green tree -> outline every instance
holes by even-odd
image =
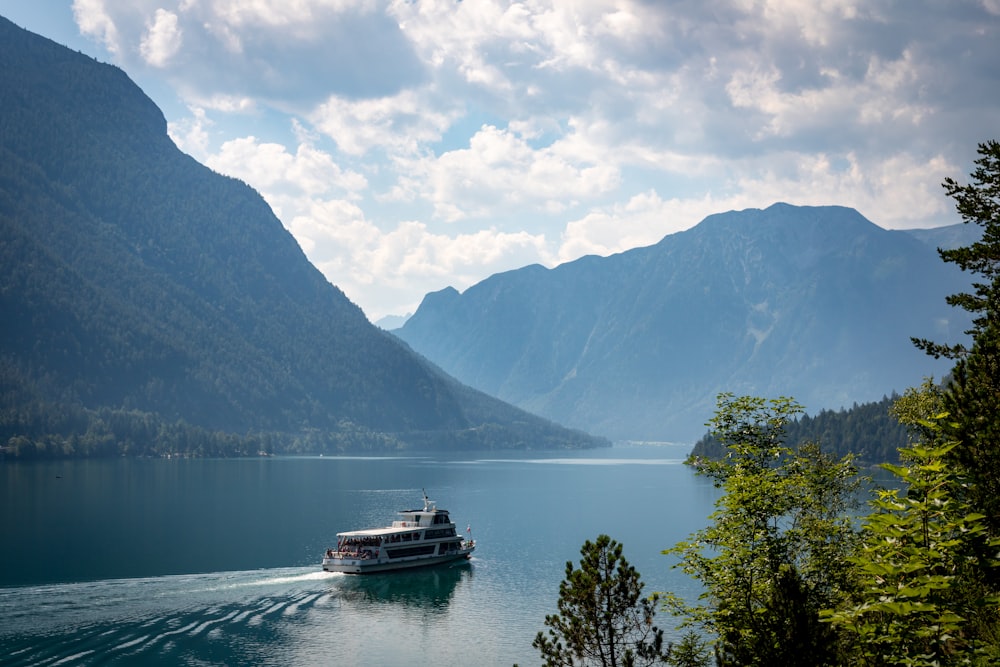
[[[624,559],[622,545],[605,535],[600,535],[595,542],[586,541],[582,548],[579,569],[574,568],[572,562],[566,562],[566,576],[559,589],[558,614],[546,616],[545,625],[549,627],[548,634],[539,631],[532,645],[541,652],[546,667],[566,667],[591,665],[605,667],[648,665],[665,662],[669,655],[669,647],[663,647],[663,632],[652,623],[658,597],[642,598],[642,585],[639,573]]]
[[[947,194],[955,200],[957,210],[966,224],[972,223],[983,227],[982,239],[972,245],[938,252],[945,262],[952,262],[975,276],[971,292],[952,295],[947,298],[948,303],[968,311],[973,317],[971,346],[960,344],[941,344],[922,339],[913,339],[916,345],[933,356],[950,358],[956,361],[943,397],[943,406],[950,416],[944,432],[956,443],[948,458],[960,464],[969,478],[968,493],[973,506],[986,516],[993,536],[1000,535],[1000,395],[1000,142],[990,141],[980,145],[971,183],[963,185],[948,177],[943,184]]]
[[[881,490],[871,504],[874,511],[864,520],[862,549],[852,560],[862,583],[855,601],[835,611],[822,611],[824,619],[854,635],[855,643],[852,663],[873,667],[894,665],[937,666],[965,664],[997,664],[996,639],[997,597],[990,594],[982,573],[993,567],[993,560],[977,555],[976,543],[986,535],[985,515],[975,512],[953,491],[962,488],[963,478],[951,470],[946,459],[957,443],[941,442],[939,422],[925,420],[922,432],[936,435],[901,451],[904,465],[882,465],[899,478],[903,488]],[[995,552],[997,540],[988,540]]]
[[[829,454],[841,456],[851,452],[859,463],[876,464],[886,462],[898,462],[898,449],[908,444],[908,429],[890,415],[889,411],[898,396],[894,394],[877,401],[853,405],[849,408],[836,410],[822,409],[815,416],[805,415],[791,421],[785,426],[786,442],[793,446],[803,442],[822,442],[823,450]],[[691,452],[691,456],[719,458],[726,456],[726,449],[709,433],[697,441]]]
[[[680,557],[679,567],[703,583],[702,604],[692,605],[673,595],[666,597],[667,606],[689,626],[699,627],[714,640],[716,659],[719,665],[838,665],[838,635],[833,627],[820,621],[819,610],[839,604],[851,587],[851,570],[848,558],[858,540],[846,511],[853,505],[858,481],[850,456],[837,460],[823,454],[815,444],[793,450],[784,444],[786,424],[803,409],[789,398],[766,399],[722,394],[711,425],[714,435],[726,448],[726,458],[695,460],[699,473],[709,476],[724,492],[718,501],[709,526],[664,553]]]
[[[908,430],[910,434],[907,446],[915,440],[921,442],[931,442],[937,439],[941,429],[937,422],[932,422],[933,416],[943,413],[943,390],[941,386],[934,383],[933,378],[925,378],[920,388],[909,388],[893,402],[888,411],[890,416],[895,419]]]

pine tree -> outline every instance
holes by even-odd
[[[600,535],[595,542],[586,541],[581,550],[580,567],[575,569],[572,562],[566,562],[566,578],[560,585],[559,614],[546,616],[545,625],[549,627],[548,634],[539,631],[532,645],[541,652],[545,667],[599,666],[604,667],[632,667],[666,662],[670,648],[663,645],[663,632],[652,623],[658,596],[642,598],[642,585],[639,573],[623,558],[623,546],[606,535]]]
[[[977,167],[971,175],[972,183],[963,186],[949,177],[942,183],[948,195],[955,200],[957,210],[966,224],[972,223],[983,227],[982,239],[969,246],[938,251],[944,262],[952,262],[975,276],[972,292],[952,295],[947,298],[949,304],[962,308],[973,315],[973,326],[967,333],[972,336],[971,346],[960,344],[941,344],[921,339],[913,339],[915,344],[932,356],[950,358],[956,361],[943,397],[943,406],[949,416],[946,434],[959,444],[952,450],[951,459],[961,465],[968,477],[970,499],[976,510],[986,515],[992,536],[1000,536],[1000,142],[990,141],[979,145]]]

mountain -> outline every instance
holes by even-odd
[[[556,421],[616,439],[693,441],[705,432],[718,392],[795,397],[810,413],[873,400],[920,383],[923,376],[948,372],[944,362],[935,362],[911,345],[910,336],[957,341],[969,321],[944,303],[945,295],[967,288],[968,282],[957,268],[943,263],[930,245],[905,232],[883,230],[852,209],[840,207],[798,207],[780,203],[767,208],[712,215],[689,230],[667,236],[660,243],[604,258],[589,256],[548,270],[538,265],[492,276],[461,293],[451,288],[427,295],[414,315],[395,334],[463,382]]]
[[[408,313],[405,315],[388,315],[381,318],[375,322],[378,327],[390,331],[399,328],[404,325],[406,321],[413,313]]]
[[[208,432],[308,435],[316,449],[356,446],[358,438],[375,447],[432,446],[461,447],[590,446],[604,442],[563,428],[463,386],[389,334],[370,324],[360,310],[314,268],[260,196],[245,183],[216,174],[178,150],[169,138],[163,114],[123,72],[26,31],[0,17],[0,282],[0,444],[29,436],[41,442],[49,435],[39,424],[63,423],[61,444],[72,448],[80,429],[106,428],[110,418],[153,419],[151,430],[180,423]]]
[[[906,233],[933,248],[952,249],[970,245],[980,240],[982,236],[982,228],[972,224],[959,223],[942,227],[923,229],[906,230]]]

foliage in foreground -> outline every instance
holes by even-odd
[[[948,465],[947,460],[956,443],[932,437],[902,451],[904,464],[882,466],[897,476],[903,487],[880,490],[871,504],[873,511],[864,520],[862,548],[850,559],[862,584],[852,602],[838,609],[821,611],[821,617],[852,635],[845,639],[851,644],[853,664],[875,667],[894,665],[933,666],[972,664],[997,664],[1000,655],[994,634],[998,622],[997,605],[1000,598],[990,592],[982,575],[994,566],[992,558],[984,556],[983,545],[995,550],[1000,541],[987,538],[985,516],[972,510],[957,492],[966,481]],[[921,427],[929,434],[940,434],[940,426],[934,421],[924,421]]]
[[[970,501],[967,475],[949,462],[956,443],[945,436],[946,416],[928,412],[941,407],[942,393],[929,379],[921,390],[908,390],[893,409],[902,422],[912,427],[917,441],[901,450],[902,465],[882,465],[898,479],[892,488],[878,490],[859,533],[854,531],[847,511],[854,486],[849,460],[831,461],[811,447],[795,452],[781,445],[783,421],[798,407],[786,399],[722,396],[714,422],[717,434],[730,451],[727,459],[703,461],[700,472],[709,476],[724,490],[710,526],[665,553],[681,556],[680,566],[704,585],[701,605],[691,605],[667,595],[668,607],[688,624],[698,627],[714,646],[717,665],[861,665],[865,667],[976,665],[1000,665],[1000,597],[992,583],[1000,540],[989,535],[986,518]]]
[[[932,356],[954,359],[955,365],[943,396],[943,406],[950,416],[942,426],[945,434],[958,444],[948,453],[948,460],[961,467],[970,482],[965,490],[976,509],[985,515],[992,536],[1000,536],[1000,142],[993,140],[979,145],[975,169],[971,175],[971,182],[963,185],[948,177],[943,184],[947,194],[955,200],[956,209],[965,222],[983,227],[981,240],[968,246],[938,251],[943,261],[953,263],[975,276],[972,292],[950,295],[947,302],[973,315],[973,326],[967,333],[972,336],[971,345],[938,343],[914,338],[915,344]]]
[[[785,426],[802,408],[787,398],[769,400],[723,394],[712,422],[714,436],[728,448],[725,459],[700,460],[698,470],[724,491],[708,526],[664,553],[680,558],[678,565],[705,587],[699,604],[692,605],[671,594],[666,598],[668,609],[713,639],[717,665],[807,665],[811,667],[841,664],[836,629],[820,621],[819,610],[837,605],[854,586],[848,559],[858,541],[847,511],[853,505],[858,479],[850,456],[836,461],[811,444],[794,450],[785,445]]]
[[[560,585],[558,607],[559,613],[545,617],[548,634],[539,631],[532,645],[541,652],[545,667],[597,666],[606,667],[649,665],[666,662],[670,648],[663,645],[663,632],[652,623],[658,597],[641,598],[643,585],[638,572],[622,555],[623,546],[606,535],[600,535],[595,542],[586,541],[581,550],[580,567],[575,569],[572,562],[566,562],[566,576]]]

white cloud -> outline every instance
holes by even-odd
[[[178,26],[178,20],[177,15],[163,9],[157,9],[153,20],[140,42],[140,52],[147,63],[155,67],[164,67],[182,46],[182,33]]]
[[[81,32],[104,45],[125,71],[172,87],[183,103],[167,120],[176,144],[219,171],[238,176],[259,190],[329,278],[374,315],[411,309],[425,292],[451,284],[461,288],[494,272],[536,261],[548,265],[587,253],[607,254],[650,243],[722,210],[767,206],[775,202],[852,205],[881,226],[910,227],[953,221],[940,181],[969,171],[977,143],[993,136],[1000,99],[995,40],[1000,24],[998,0],[958,3],[839,0],[726,0],[663,2],[635,0],[77,0],[72,4]]]
[[[212,125],[203,108],[197,107],[190,108],[191,117],[168,123],[168,133],[178,148],[199,160],[205,161],[209,154],[209,137],[208,128]]]
[[[860,125],[900,124],[918,125],[929,110],[923,105],[909,101],[915,86],[919,86],[921,71],[908,50],[898,59],[887,62],[876,56],[871,57],[864,77],[860,80],[847,78],[840,71],[828,68],[821,71],[822,79],[814,86],[799,90],[782,91],[782,73],[773,65],[754,65],[734,72],[725,88],[734,107],[760,111],[767,118],[754,135],[758,140],[770,136],[788,137],[819,128],[831,128],[852,119]]]
[[[388,11],[399,23],[404,34],[408,37],[423,60],[436,69],[452,69],[466,81],[499,89],[512,87],[503,72],[502,64],[492,63],[484,47],[489,43],[507,42],[514,51],[529,48],[534,31],[530,23],[530,12],[526,4],[493,2],[486,0],[458,3],[445,0],[432,0],[417,3],[397,0],[390,4]]]
[[[353,100],[333,95],[312,112],[309,119],[317,128],[336,142],[340,150],[351,155],[361,155],[375,148],[383,148],[392,153],[411,154],[417,152],[421,145],[439,140],[442,134],[460,113],[458,108],[435,109],[431,99],[414,90],[404,90],[396,95],[369,99]]]
[[[425,293],[450,285],[461,290],[482,279],[485,274],[538,262],[551,264],[554,259],[547,250],[545,237],[524,232],[506,233],[491,229],[480,230],[470,234],[447,235],[433,232],[422,222],[405,220],[384,233],[365,218],[362,209],[349,201],[317,201],[291,218],[289,227],[312,262],[353,300],[363,304],[368,316],[374,320],[386,315],[414,311]]]
[[[310,30],[315,30],[318,22],[325,16],[350,11],[372,12],[377,4],[372,0],[215,0],[209,3],[212,15],[220,22],[234,29],[256,26],[286,29],[293,26],[310,26]]]
[[[218,171],[247,181],[267,195],[294,195],[311,198],[334,192],[343,192],[352,197],[368,186],[364,176],[356,172],[342,169],[329,154],[319,150],[307,143],[300,143],[295,153],[290,153],[282,144],[263,142],[251,136],[225,142],[218,153],[206,159],[206,165]]]
[[[668,234],[688,228],[710,213],[718,211],[711,208],[719,204],[710,200],[697,201],[663,200],[654,189],[634,196],[625,203],[618,203],[606,208],[591,211],[581,219],[567,223],[563,233],[558,255],[560,262],[569,261],[581,256],[590,254],[604,256],[621,252],[631,248],[652,245]]]
[[[75,20],[82,34],[92,37],[100,41],[109,52],[114,55],[119,55],[121,51],[120,39],[115,21],[106,11],[103,0],[74,0],[72,6]]]
[[[866,12],[865,4],[856,0],[764,0],[761,7],[761,15],[766,24],[800,35],[805,42],[817,46],[828,46],[833,40],[841,22],[855,20]]]
[[[737,191],[753,194],[757,206],[765,206],[776,201],[800,205],[824,205],[837,204],[853,207],[880,226],[891,228],[908,228],[924,226],[928,220],[944,219],[951,206],[939,191],[943,175],[957,173],[958,168],[941,156],[934,156],[929,160],[905,153],[879,158],[865,158],[849,153],[841,156],[821,154],[799,154],[786,156],[783,165],[772,159],[770,168],[762,164],[758,170],[741,169],[735,183]]]
[[[905,50],[900,58],[894,61],[884,62],[878,58],[872,58],[865,79],[866,89],[858,92],[853,96],[859,108],[859,121],[864,124],[893,123],[905,123],[911,125],[918,125],[924,117],[934,112],[925,105],[909,101],[915,89],[919,90],[921,83],[929,77],[914,60],[911,50]]]
[[[513,132],[486,125],[470,138],[469,148],[449,151],[438,157],[428,157],[405,163],[408,183],[434,204],[436,215],[444,220],[455,221],[471,217],[486,217],[522,209],[540,209],[557,213],[588,199],[609,192],[619,184],[620,174],[613,162],[582,149],[572,136],[536,150],[522,137]]]

